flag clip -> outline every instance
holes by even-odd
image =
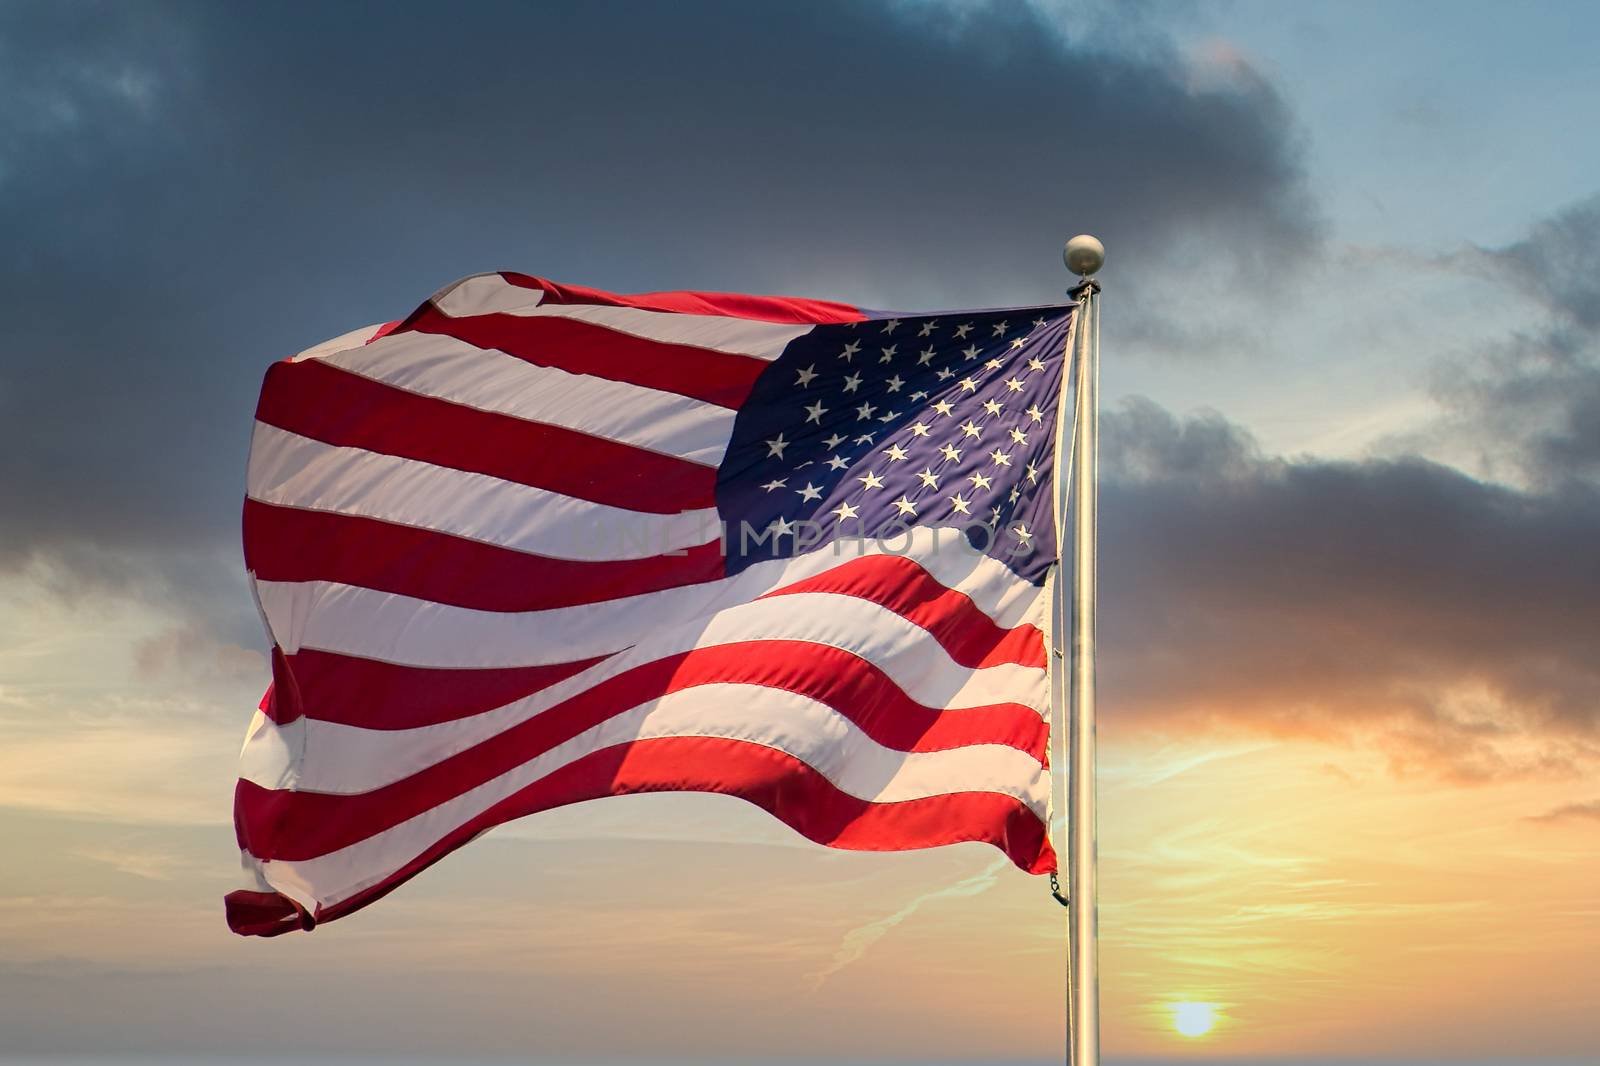
[[[1068,895],[1062,893],[1057,873],[1052,871],[1049,876],[1049,883],[1052,896],[1063,906],[1070,906],[1070,899]]]

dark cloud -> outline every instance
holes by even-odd
[[[1569,771],[1600,756],[1600,556],[1600,492],[1575,484],[1544,492],[1516,492],[1423,460],[1344,462],[1264,458],[1247,433],[1212,414],[1181,421],[1145,400],[1106,416],[1102,591],[1108,717],[1188,730],[1241,727],[1279,735],[1314,736],[1380,745],[1398,770],[1425,769],[1468,779],[1521,771]]]
[[[1538,222],[1525,239],[1499,249],[1477,249],[1487,276],[1504,278],[1575,325],[1590,332],[1600,332],[1600,226],[1600,195]]]
[[[1470,360],[1449,360],[1436,373],[1436,391],[1454,414],[1445,432],[1480,447],[1485,468],[1546,486],[1577,479],[1600,486],[1600,197],[1593,197],[1535,225],[1526,238],[1501,248],[1476,248],[1447,258],[1447,264],[1501,284],[1508,295],[1516,293],[1542,310],[1542,319],[1508,336],[1494,340]]]
[[[441,19],[437,6],[135,4],[8,5],[0,15],[0,283],[7,327],[0,364],[0,569],[50,555],[72,575],[150,567],[181,583],[234,541],[250,410],[266,363],[350,327],[402,314],[442,283],[472,271],[508,267],[625,290],[670,287],[791,290],[900,307],[1052,300],[1066,282],[1056,256],[1063,235],[1092,228],[1113,248],[1113,271],[1129,278],[1160,278],[1182,251],[1226,232],[1235,271],[1278,275],[1315,243],[1291,116],[1273,89],[1233,56],[1188,63],[1139,9],[1059,27],[1025,4],[874,4],[837,1],[811,4],[477,4]],[[1129,304],[1156,305],[1147,281],[1126,287]],[[238,592],[217,576],[203,581],[221,598]]]
[[[1141,9],[1059,26],[1027,6],[838,3],[476,5],[446,19],[420,3],[382,9],[183,4],[9,5],[0,15],[0,287],[8,321],[0,370],[0,569],[47,560],[51,580],[163,593],[226,625],[224,643],[244,643],[256,620],[237,578],[236,524],[250,409],[265,364],[330,334],[400,314],[447,279],[504,266],[625,290],[665,287],[789,290],[891,306],[1023,302],[1057,295],[1059,238],[1085,228],[1107,239],[1120,303],[1146,340],[1180,348],[1195,326],[1159,312],[1165,284],[1204,250],[1214,286],[1229,272],[1266,284],[1316,252],[1317,233],[1292,116],[1272,86],[1225,49],[1189,60]],[[1507,248],[1471,250],[1458,263],[1536,301],[1549,320],[1451,377],[1441,395],[1525,474],[1520,492],[1418,460],[1348,463],[1275,460],[1220,415],[1180,420],[1142,403],[1107,418],[1107,690],[1115,712],[1177,723],[1225,720],[1283,732],[1380,735],[1397,759],[1471,775],[1583,758],[1596,744],[1599,503],[1600,201],[1558,215]]]

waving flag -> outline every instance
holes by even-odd
[[[1044,579],[1055,558],[1052,492],[1056,414],[1072,306],[892,316],[819,301],[693,293],[618,296],[509,273],[459,281],[397,325],[354,332],[271,367],[263,386],[251,450],[244,518],[245,559],[273,646],[274,682],[244,742],[234,815],[250,886],[227,896],[228,922],[240,934],[273,935],[350,914],[492,826],[544,809],[609,795],[668,790],[716,791],[754,802],[819,844],[886,851],[986,840],[1030,873],[1056,868],[1046,831],[1048,703]]]

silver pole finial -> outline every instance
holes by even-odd
[[[1092,235],[1080,234],[1071,238],[1066,242],[1063,255],[1064,263],[1069,270],[1083,278],[1088,278],[1100,270],[1105,260],[1105,249],[1101,241]]]

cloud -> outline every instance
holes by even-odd
[[[938,900],[976,896],[994,885],[1003,869],[1009,866],[1009,860],[1003,857],[990,861],[986,867],[959,881],[937,887],[914,897],[894,912],[851,929],[844,935],[830,963],[808,976],[812,991],[820,990],[828,979],[865,956],[869,949],[892,930],[915,915],[924,905]]]
[[[134,646],[135,670],[144,679],[175,676],[205,681],[258,680],[268,673],[267,660],[259,651],[217,639],[198,625],[187,624],[172,627],[160,633],[143,639]]]
[[[1535,224],[1526,238],[1500,248],[1475,248],[1479,271],[1490,279],[1508,281],[1524,293],[1540,301],[1554,314],[1586,330],[1600,332],[1600,279],[1595,270],[1600,261],[1600,196],[1594,196]]]
[[[1470,357],[1444,360],[1435,373],[1435,392],[1451,413],[1437,433],[1476,446],[1484,469],[1546,488],[1576,479],[1600,487],[1600,195],[1574,205],[1534,225],[1525,238],[1500,248],[1472,247],[1437,260],[1440,265],[1490,281],[1504,293],[1503,303],[1513,295],[1534,306],[1537,315],[1520,327],[1489,342]]]
[[[1396,771],[1425,771],[1467,781],[1513,773],[1570,772],[1600,759],[1600,666],[1592,653],[1600,622],[1600,573],[1592,564],[1600,533],[1600,492],[1577,484],[1550,491],[1516,491],[1416,458],[1351,462],[1265,457],[1247,432],[1212,413],[1182,420],[1144,400],[1106,416],[1102,562],[1104,686],[1109,725],[1132,718],[1185,732],[1223,728],[1380,745]]]
[[[1179,276],[1189,250],[1228,235],[1223,270],[1276,278],[1315,250],[1317,231],[1292,117],[1282,98],[1239,57],[1188,60],[1152,14],[1136,8],[1113,20],[1085,8],[985,3],[868,4],[839,1],[808,5],[682,4],[484,5],[445,21],[428,4],[389,4],[381,19],[341,6],[162,4],[8,8],[0,17],[0,49],[13,65],[0,133],[6,358],[0,365],[0,496],[27,504],[0,509],[0,570],[49,562],[86,582],[144,571],[196,598],[209,621],[237,591],[237,517],[251,409],[266,364],[353,325],[403,313],[446,280],[482,269],[515,268],[621,289],[672,287],[791,290],[890,306],[1026,302],[1060,295],[1059,240],[1081,228],[1103,235],[1148,330],[1172,328],[1159,280]]]
[[[1427,258],[1393,249],[1357,253],[1431,275],[1467,275],[1495,285],[1504,329],[1464,355],[1436,359],[1432,390],[1444,413],[1430,428],[1388,441],[1388,456],[1351,462],[1266,455],[1250,432],[1212,411],[1182,418],[1137,398],[1106,419],[1108,668],[1124,711],[1180,729],[1241,727],[1254,732],[1379,746],[1397,772],[1423,771],[1469,782],[1508,775],[1568,773],[1600,765],[1600,668],[1592,655],[1600,625],[1600,571],[1593,565],[1600,524],[1600,196],[1540,220],[1517,242]],[[1479,477],[1417,456],[1440,450],[1475,458]]]
[[[146,880],[161,882],[172,882],[179,874],[190,876],[210,871],[207,867],[188,858],[157,850],[128,847],[99,847],[81,849],[73,853],[78,857],[104,864],[121,873]]]
[[[1571,803],[1554,808],[1539,815],[1532,816],[1527,820],[1545,823],[1569,823],[1600,822],[1600,799],[1595,801]]]

